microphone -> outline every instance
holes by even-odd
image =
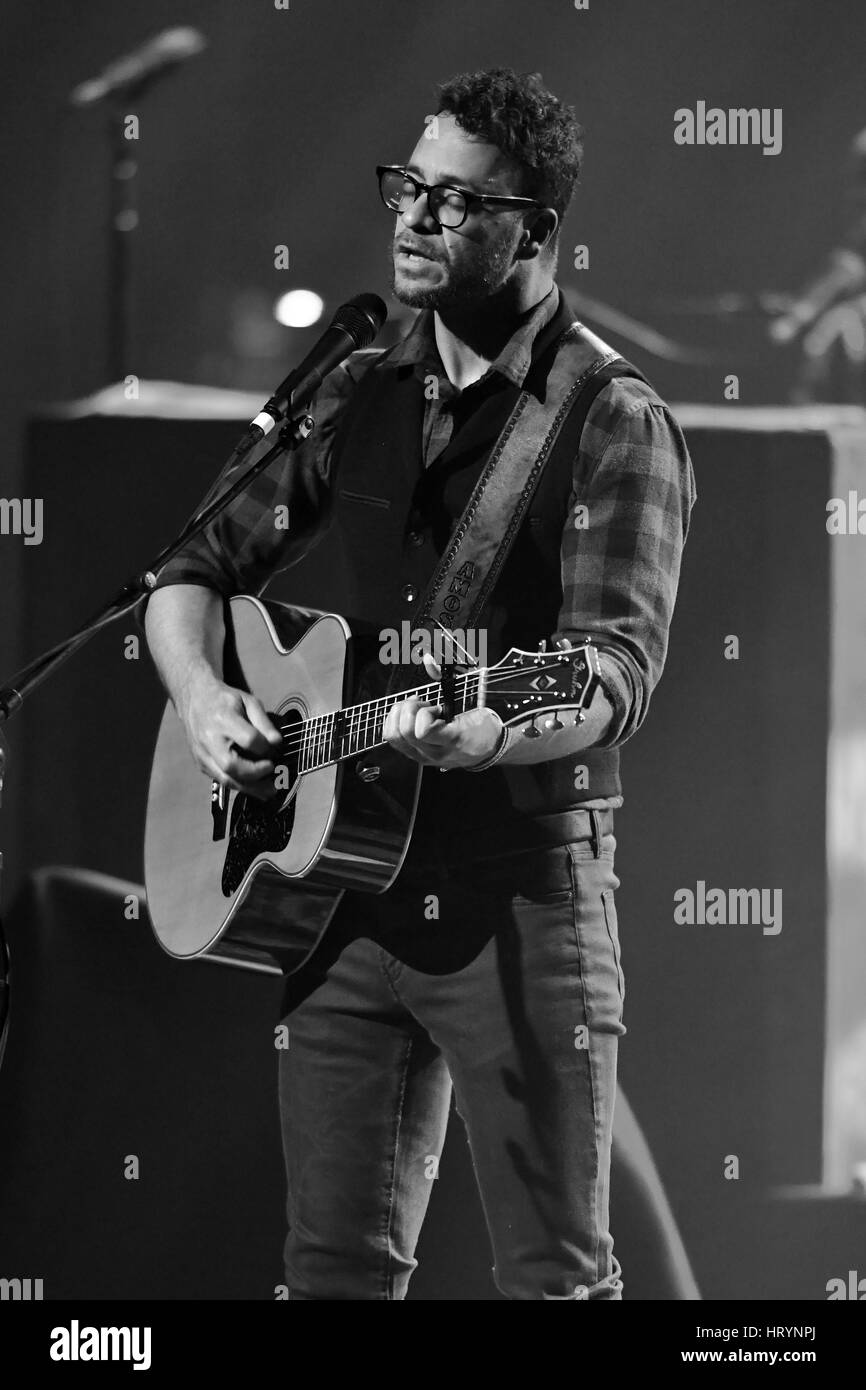
[[[866,287],[866,262],[852,247],[836,247],[828,256],[823,269],[796,297],[786,313],[769,325],[768,330],[770,337],[779,344],[786,344],[815,322],[823,312],[839,299],[862,292]]]
[[[199,54],[206,46],[206,40],[201,32],[191,27],[177,27],[164,30],[132,53],[118,59],[109,65],[100,76],[82,83],[71,92],[69,99],[72,105],[83,107],[95,104],[115,94],[131,95],[169,69]]]
[[[247,437],[250,447],[272,431],[290,413],[295,417],[304,413],[312,397],[326,375],[341,363],[354,351],[368,346],[378,334],[387,318],[387,308],[379,295],[363,293],[346,302],[337,310],[331,323],[298,367],[287,376],[251,423]]]

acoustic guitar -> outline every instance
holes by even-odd
[[[505,725],[531,719],[524,732],[539,737],[538,721],[560,727],[567,716],[581,722],[600,676],[597,651],[590,643],[560,651],[511,649],[495,666],[462,668],[442,663],[440,680],[358,701],[354,670],[370,671],[370,637],[339,615],[238,596],[226,603],[225,681],[258,697],[284,737],[275,755],[274,795],[266,801],[211,783],[194,764],[180,719],[169,701],[160,725],[149,787],[145,840],[145,880],[149,913],[159,944],[179,959],[205,958],[277,973],[291,973],[303,964],[324,932],[345,888],[382,893],[395,881],[409,846],[423,767],[388,746],[381,733],[391,705],[412,695],[443,706],[445,718],[482,706],[495,710]]]

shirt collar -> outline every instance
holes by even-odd
[[[523,387],[532,362],[533,343],[558,312],[560,298],[558,288],[555,284],[550,291],[529,313],[506,343],[481,380],[485,380],[495,371],[517,387]],[[394,366],[431,367],[440,377],[445,375],[434,335],[434,311],[428,307],[420,312],[406,337],[389,353],[388,364]]]

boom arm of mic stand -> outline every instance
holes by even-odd
[[[1,801],[6,760],[2,726],[21,706],[26,696],[66,661],[98,631],[127,612],[156,587],[159,569],[179,552],[188,540],[208,525],[243,488],[249,480],[261,473],[280,452],[293,449],[310,434],[314,426],[313,418],[305,413],[281,426],[276,443],[229,487],[193,517],[176,539],[159,553],[148,569],[130,579],[113,598],[76,632],[38,657],[14,676],[0,691],[0,797]],[[8,1033],[11,988],[9,959],[0,915],[0,1067],[3,1061]],[[248,432],[239,443],[223,469],[231,469],[255,445]],[[0,874],[4,866],[0,853]]]

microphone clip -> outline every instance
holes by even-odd
[[[295,447],[309,437],[315,427],[315,418],[310,415],[305,407],[295,418],[286,417],[281,426],[278,437],[281,444],[285,447]]]

